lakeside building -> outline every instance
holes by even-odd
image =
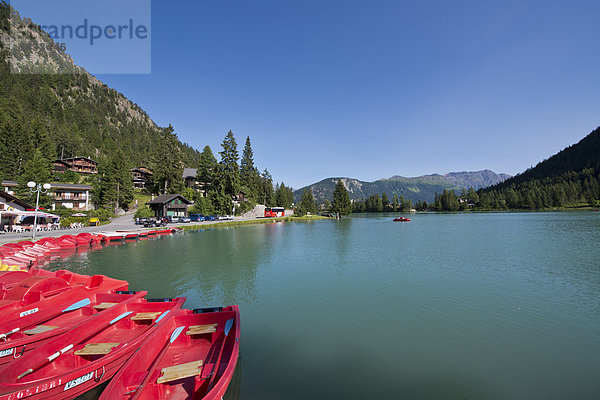
[[[138,168],[131,169],[130,172],[132,175],[133,188],[138,189],[144,189],[153,182],[153,173],[150,169],[143,167],[136,167]]]
[[[4,226],[11,226],[15,224],[15,220],[29,210],[35,209],[34,207],[10,194],[6,191],[0,191],[0,230],[4,230]],[[5,181],[2,181],[3,187]]]
[[[90,203],[90,193],[93,188],[89,185],[73,184],[59,183],[52,183],[52,210],[54,210],[60,206],[76,210],[88,211],[93,208]]]
[[[146,203],[154,212],[156,217],[179,216],[187,216],[187,207],[192,204],[192,202],[179,194],[168,194],[159,196]]]
[[[183,171],[182,177],[185,183],[185,187],[190,188],[197,190],[200,184],[201,183],[197,181],[196,177],[197,173],[197,169],[195,168],[184,168]]]
[[[14,210],[23,211],[30,210],[34,209],[34,207],[10,194],[6,192],[0,191],[0,211],[10,211]]]
[[[195,190],[196,192],[200,192],[202,197],[207,197],[207,193],[210,186],[210,182],[204,182],[197,180],[197,168],[184,168],[182,176],[186,188],[190,188]]]
[[[98,162],[88,157],[77,156],[72,158],[60,159],[54,161],[54,173],[63,173],[67,171],[71,171],[84,174],[98,174]]]
[[[242,203],[246,201],[247,199],[247,193],[241,190],[240,190],[237,195],[236,197],[235,195],[233,200],[239,203]]]
[[[13,196],[14,196],[14,188],[18,186],[19,185],[18,182],[10,180],[2,180],[1,185],[3,187],[3,191]]]

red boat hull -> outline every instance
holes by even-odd
[[[112,291],[108,293],[94,293],[88,296],[81,296],[69,304],[55,306],[36,313],[13,319],[9,321],[3,320],[0,324],[0,334],[10,332],[17,328],[18,332],[8,335],[5,341],[0,341],[0,366],[10,363],[59,335],[63,334],[85,322],[92,316],[102,311],[111,304],[116,305],[127,302],[139,300],[148,293],[144,291],[138,292],[128,292]],[[64,311],[67,306],[89,299],[89,304],[70,311]],[[33,333],[32,329],[39,329],[46,327],[51,329],[44,331],[37,331],[40,333]]]
[[[240,323],[238,306],[230,306],[214,312],[196,313],[189,310],[182,310],[153,333],[123,367],[107,386],[100,398],[102,400],[151,399],[188,398],[218,400],[223,396],[234,373],[239,353]],[[184,364],[192,363],[202,360],[202,365],[189,376],[180,378],[176,377],[172,380],[161,383],[156,383],[165,368],[179,368]],[[192,326],[210,326],[216,324],[214,332],[194,333]],[[229,319],[233,319],[233,325],[227,336],[224,335],[224,327]],[[211,380],[212,373],[216,373],[215,378]]]
[[[101,275],[87,276],[66,272],[53,278],[35,276],[28,278],[6,292],[0,303],[0,315],[4,321],[19,317],[23,314],[34,313],[44,309],[58,305],[70,304],[74,298],[89,295],[95,293],[107,292],[111,290],[128,290],[128,282],[111,278]]]
[[[76,397],[111,379],[123,364],[141,345],[153,331],[168,321],[175,311],[183,305],[185,298],[177,298],[167,302],[153,302],[142,300],[118,305],[93,316],[85,323],[46,343],[35,351],[27,354],[0,369],[0,400],[12,400],[24,398],[33,399],[68,399]],[[85,354],[87,348],[99,344],[110,345],[106,353]],[[133,320],[142,313],[159,313],[149,320]]]

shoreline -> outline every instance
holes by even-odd
[[[212,228],[222,228],[247,225],[266,224],[276,222],[291,222],[308,221],[331,220],[336,218],[315,215],[310,217],[304,216],[300,217],[292,216],[277,217],[265,218],[245,219],[222,221],[210,221],[212,224],[176,224],[177,228],[181,228],[185,231],[197,231],[199,226],[209,226]]]
[[[250,219],[239,217],[234,217],[234,220],[214,221],[206,221],[191,223],[183,223],[169,224],[163,228],[177,228],[186,231],[194,231],[207,227],[216,228],[268,223],[277,222],[284,222],[334,219],[332,218],[315,215],[310,217],[300,217],[290,216],[267,218],[260,218]],[[57,237],[65,235],[76,235],[79,233],[99,233],[105,231],[109,231],[134,230],[138,231],[155,230],[161,228],[146,228],[135,224],[132,212],[124,215],[114,218],[107,224],[99,226],[57,230],[51,231],[40,231],[36,232],[36,240],[48,237]],[[32,240],[32,232],[23,233],[7,233],[0,235],[0,245],[19,242],[23,241]]]

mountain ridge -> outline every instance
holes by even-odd
[[[416,202],[420,200],[429,202],[433,200],[436,192],[441,193],[444,189],[457,190],[467,189],[471,186],[476,190],[501,182],[511,175],[505,174],[499,174],[487,169],[479,171],[450,172],[446,174],[432,174],[415,177],[406,177],[395,175],[387,179],[380,179],[372,182],[368,182],[348,177],[330,177],[294,191],[294,198],[297,202],[304,189],[309,188],[318,202],[331,199],[336,182],[341,179],[349,193],[351,200],[359,200],[368,198],[372,195],[384,192],[390,197],[395,194],[403,196]]]

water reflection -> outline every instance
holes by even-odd
[[[270,256],[275,249],[271,239],[279,237],[277,231],[284,228],[281,224],[270,224],[264,227],[248,227],[233,229],[216,229],[180,234],[174,237],[160,236],[141,241],[135,240],[110,242],[98,252],[98,247],[90,247],[68,250],[61,254],[62,258],[50,264],[49,269],[57,269],[67,266],[75,272],[90,274],[104,274],[129,281],[131,289],[148,290],[150,295],[156,297],[169,297],[182,296],[187,297],[186,307],[194,308],[212,305],[224,305],[235,304],[242,298],[250,301],[256,297],[256,271],[262,263],[268,263]]]
[[[223,397],[223,400],[238,400],[242,399],[241,395],[241,391],[243,375],[243,358],[244,357],[240,356],[237,363],[236,369],[225,394]]]
[[[600,368],[600,317],[599,223],[583,213],[415,214],[407,224],[393,223],[390,216],[366,216],[335,221],[282,223],[211,230],[108,247],[98,251],[72,255],[64,265],[76,272],[105,274],[129,281],[133,289],[149,290],[152,297],[188,296],[187,307],[240,304],[242,322],[241,360],[226,399],[275,399],[302,400],[308,398],[382,399],[513,398],[597,398],[600,388],[596,375]]]

